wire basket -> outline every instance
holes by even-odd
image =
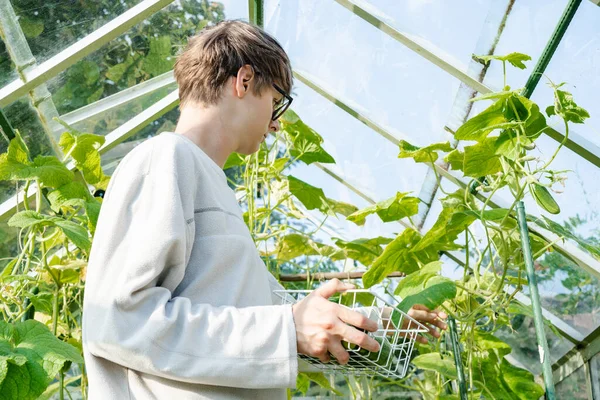
[[[359,375],[378,375],[388,378],[403,378],[407,371],[417,334],[428,332],[428,328],[397,308],[376,293],[363,289],[353,289],[332,296],[329,300],[358,312],[378,323],[378,330],[374,332],[364,331],[380,344],[380,350],[376,352],[371,352],[357,345],[343,341],[342,344],[351,357],[346,365],[339,364],[333,356],[329,362],[323,362],[317,358],[302,354],[298,356],[323,372],[335,372],[340,371],[346,374]],[[274,291],[282,300],[282,304],[293,304],[301,300],[312,292],[312,290],[276,290]]]

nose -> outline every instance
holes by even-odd
[[[271,121],[269,126],[269,130],[272,132],[278,132],[280,129],[280,124],[279,120],[275,120],[277,121]]]

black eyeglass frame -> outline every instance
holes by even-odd
[[[275,121],[281,117],[289,107],[294,99],[288,94],[280,87],[276,84],[272,82],[272,86],[284,97],[282,98],[288,101],[283,103],[273,110],[271,121]],[[256,67],[252,67],[257,74],[260,74],[260,72]],[[231,76],[237,77],[237,71],[231,73]]]
[[[283,101],[279,107],[274,109],[273,112],[272,117],[272,121],[275,121],[281,117],[289,107],[291,104],[293,100],[293,98],[284,91],[284,90],[274,83],[273,82],[273,87],[283,96],[285,96],[283,98],[287,100],[287,102]]]

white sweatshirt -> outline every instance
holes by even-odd
[[[86,281],[83,321],[83,345],[88,376],[90,400],[129,399],[163,399],[170,400],[215,399],[286,399],[286,389],[295,387],[298,370],[295,328],[290,305],[278,305],[271,290],[282,288],[264,265],[243,219],[241,210],[221,168],[188,138],[175,133],[165,132],[140,144],[123,159],[113,175],[105,195],[90,256]]]

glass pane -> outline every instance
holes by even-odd
[[[312,185],[323,189],[325,196],[332,199],[349,203],[355,205],[360,209],[371,205],[347,187],[324,172],[313,166],[307,166],[303,164],[299,164],[289,171],[288,175],[292,175]],[[404,227],[398,223],[384,223],[375,215],[368,216],[363,227],[346,220],[342,215],[337,218],[329,217],[327,221],[334,232],[334,235],[345,240],[354,240],[360,238],[371,238],[379,236],[383,236],[391,238],[395,238],[398,233],[402,231]],[[323,215],[317,211],[313,211],[313,215],[318,215],[322,221]]]
[[[515,52],[525,53],[532,57],[531,61],[526,62],[527,68],[523,70],[507,65],[507,84],[514,88],[519,88],[523,87],[540,57],[566,6],[567,2],[563,0],[526,0],[511,2],[512,8],[506,21],[506,25],[497,43],[494,54],[503,55]],[[503,87],[503,68],[501,62],[492,62],[486,73],[484,84],[497,89]]]
[[[563,399],[561,398],[588,400],[586,384],[585,370],[583,366],[576,370],[570,375],[560,382],[556,384],[556,398]]]
[[[18,78],[17,72],[15,71],[15,67],[9,55],[6,47],[3,41],[0,39],[0,87],[2,87],[14,80]]]
[[[489,12],[505,11],[497,7],[490,11],[490,7],[494,2],[488,0],[470,1],[436,2],[415,1],[405,2],[400,2],[393,0],[367,0],[354,2],[403,33],[409,35],[416,41],[431,50],[435,51],[445,58],[449,57],[451,62],[465,71],[481,35],[485,35],[488,28],[486,18]]]
[[[580,268],[570,260],[557,252],[548,252],[534,262],[542,306],[585,335],[589,334],[600,325],[600,281]],[[523,287],[524,293],[529,294],[528,286]]]
[[[176,83],[172,83],[164,87],[153,91],[119,105],[115,107],[92,116],[79,122],[72,124],[73,127],[84,132],[91,132],[101,135],[105,135],[117,128],[130,119],[163,98],[177,88]]]
[[[413,191],[417,197],[427,169],[424,164],[415,164],[412,159],[398,159],[398,147],[299,81],[295,81],[295,92],[294,109],[303,120],[324,138],[323,148],[335,159],[336,164],[324,164],[329,168],[375,201],[381,201],[394,196],[397,192]]]
[[[19,23],[27,40],[32,52],[38,63],[41,63],[107,23],[142,1],[138,0],[78,2],[55,0],[41,3],[37,1],[25,0],[11,1],[15,12],[19,19]]]
[[[590,364],[590,369],[592,388],[593,395],[593,399],[600,399],[600,353],[592,357],[589,362]]]
[[[292,7],[280,0],[265,1],[265,26],[282,44],[290,56],[293,67],[311,77],[316,77],[321,86],[345,101],[357,105],[360,112],[379,124],[390,128],[414,144],[419,145],[448,140],[449,136],[443,129],[449,114],[459,82],[437,67],[333,1],[303,1]]]
[[[229,2],[230,9],[219,3],[185,3],[175,2],[107,44],[100,49],[69,68],[48,82],[49,89],[53,95],[53,100],[60,114],[64,114],[116,93],[171,70],[176,58],[176,54],[187,42],[187,38],[195,33],[209,21],[214,24],[223,18],[247,18],[247,3]],[[193,11],[197,17],[191,18],[188,7],[193,7]]]
[[[552,215],[542,210],[530,195],[526,199],[527,213],[537,215],[544,215],[554,221],[567,226],[576,234],[597,245],[600,238],[600,215],[597,211],[596,205],[600,203],[600,182],[598,178],[598,168],[568,149],[563,147],[550,167],[556,171],[566,171],[567,178],[564,187],[559,184],[554,185],[554,189],[563,193],[552,192],[552,196],[556,199],[561,209],[560,215]],[[549,160],[559,144],[544,134],[536,142],[537,147],[536,152],[541,155],[544,160]]]
[[[31,104],[29,96],[27,95],[9,105],[2,110],[14,129],[19,131],[29,149],[32,159],[39,155],[48,155],[52,154],[52,150],[49,139],[39,118],[36,110]],[[4,136],[0,136],[0,154],[5,153],[8,147],[8,143],[4,138]],[[6,195],[3,189],[0,193],[0,198]]]
[[[511,355],[519,362],[534,374],[539,375],[542,373],[541,367],[533,318],[527,317],[520,315],[515,315],[512,319],[512,329],[506,326],[497,331],[495,335],[510,345],[512,349]],[[572,343],[561,337],[557,336],[547,327],[544,328],[548,343],[551,363],[554,363],[575,346]]]
[[[598,74],[598,64],[600,60],[600,38],[598,34],[598,20],[600,16],[600,7],[589,1],[583,1],[580,6],[546,70],[545,74],[556,83],[566,82],[564,89],[572,93],[576,103],[589,111],[591,117],[583,124],[572,125],[570,128],[600,146],[600,105],[597,100],[597,95],[600,88],[600,74]],[[542,99],[552,99],[552,90],[546,83],[546,78],[542,78],[533,95],[533,100]],[[555,128],[562,132],[565,131],[559,118],[554,117],[550,121],[556,122]]]

